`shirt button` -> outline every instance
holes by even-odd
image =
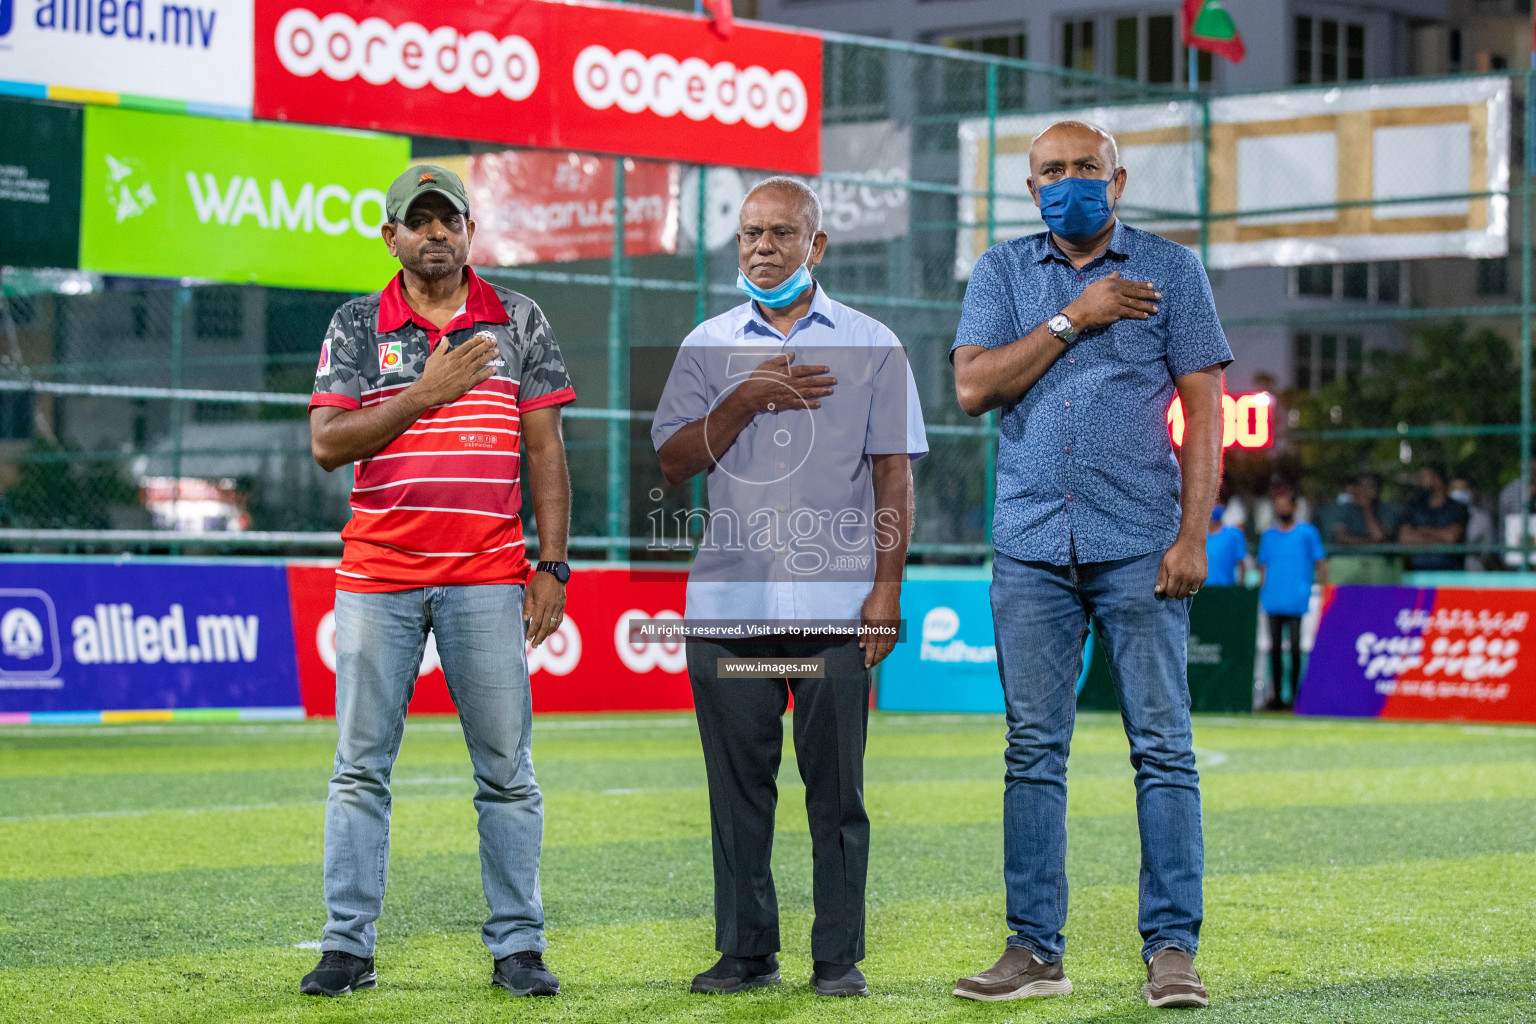
[[[1066,446],[1064,450],[1065,454],[1070,454],[1071,450],[1070,446]]]
[[[1066,408],[1070,408],[1071,404],[1071,402],[1069,401],[1065,401],[1064,404]]]
[[[1075,357],[1071,357],[1070,359],[1069,357],[1069,363],[1071,363],[1075,364]]]
[[[1069,502],[1073,500],[1073,495],[1069,494],[1066,497]]]

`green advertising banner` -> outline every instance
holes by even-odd
[[[1239,587],[1211,587],[1202,589],[1191,604],[1188,649],[1188,676],[1192,712],[1252,712],[1258,616],[1258,591]],[[1095,639],[1092,662],[1077,705],[1090,710],[1119,710],[1119,705],[1102,644]]]
[[[380,289],[398,268],[380,237],[385,189],[409,163],[409,140],[404,137],[206,118],[92,106],[85,114],[83,193],[80,235],[80,267],[113,274],[197,278],[226,282],[365,292]]]
[[[0,200],[0,265],[75,268],[78,260],[81,183],[82,109],[54,104],[0,99]]]

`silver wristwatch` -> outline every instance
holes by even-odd
[[[1047,323],[1047,330],[1066,346],[1071,346],[1077,339],[1077,333],[1069,317],[1063,312],[1055,315]]]

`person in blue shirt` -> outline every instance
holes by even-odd
[[[1243,532],[1239,528],[1223,525],[1222,521],[1225,505],[1216,505],[1213,509],[1206,539],[1207,565],[1206,586],[1240,586],[1244,582],[1241,574],[1247,560],[1247,543]]]
[[[1274,695],[1265,707],[1269,710],[1287,710],[1292,708],[1300,685],[1301,651],[1301,622],[1310,605],[1314,581],[1327,586],[1326,554],[1318,530],[1309,523],[1297,523],[1295,495],[1287,488],[1277,488],[1271,495],[1276,523],[1261,536],[1258,555],[1260,570],[1260,602],[1269,620],[1271,677]],[[1283,637],[1288,634],[1291,649],[1289,700],[1284,699],[1282,691]]]
[[[1064,964],[1067,912],[1067,766],[1084,641],[1090,620],[1115,684],[1135,773],[1142,860],[1138,921],[1148,978],[1142,992],[1150,1006],[1206,1006],[1209,997],[1194,963],[1203,916],[1203,836],[1187,674],[1190,600],[1207,578],[1205,537],[1221,479],[1223,369],[1233,360],[1200,258],[1185,246],[1121,222],[1114,211],[1129,178],[1111,135],[1082,121],[1062,121],[1043,131],[1031,144],[1029,186],[1048,230],[998,243],[972,269],[951,354],[958,404],[971,417],[1000,410],[992,541],[996,553],[991,593],[1000,678],[1008,710],[1003,820],[1007,946],[993,967],[956,982],[955,996],[990,1002],[1071,992]],[[1175,456],[1165,415],[1177,394],[1187,417],[1182,453]]]

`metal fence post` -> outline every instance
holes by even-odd
[[[625,241],[625,225],[626,157],[613,157],[614,227],[609,273],[611,278],[607,345],[608,367],[607,474],[607,559],[618,562],[627,556],[627,546],[619,541],[628,536],[628,449],[629,423],[623,414],[628,407],[627,364],[625,339],[627,286],[619,280],[626,276]]]
[[[996,198],[996,126],[998,111],[998,64],[988,62],[986,69],[987,152],[986,159],[986,241],[988,249],[995,243],[997,227]],[[998,411],[992,410],[986,414],[985,425],[987,429],[984,514],[984,540],[990,542],[992,537],[996,495],[997,454],[1000,442]]]
[[[177,286],[173,295],[170,329],[170,369],[171,387],[178,392],[184,387],[184,346],[185,312],[191,301],[191,290],[184,281]],[[172,529],[179,529],[179,505],[182,488],[183,434],[186,403],[178,396],[171,401],[170,410],[172,441],[172,473],[173,487],[172,514],[173,520]],[[173,545],[170,554],[179,554],[179,548]]]
[[[695,325],[702,323],[708,316],[709,275],[708,270],[708,252],[706,236],[707,186],[707,166],[700,164],[697,171],[695,273]],[[703,507],[703,474],[696,474],[690,481],[689,511]],[[684,518],[690,525],[695,521],[691,514]]]
[[[1526,134],[1524,174],[1520,175],[1521,223],[1521,303],[1520,382],[1521,420],[1520,443],[1521,542],[1520,572],[1530,572],[1531,540],[1529,526],[1531,510],[1530,490],[1531,484],[1530,466],[1532,454],[1532,247],[1532,176],[1536,171],[1536,161],[1532,158],[1536,149],[1536,97],[1536,65],[1527,72],[1525,84]]]

